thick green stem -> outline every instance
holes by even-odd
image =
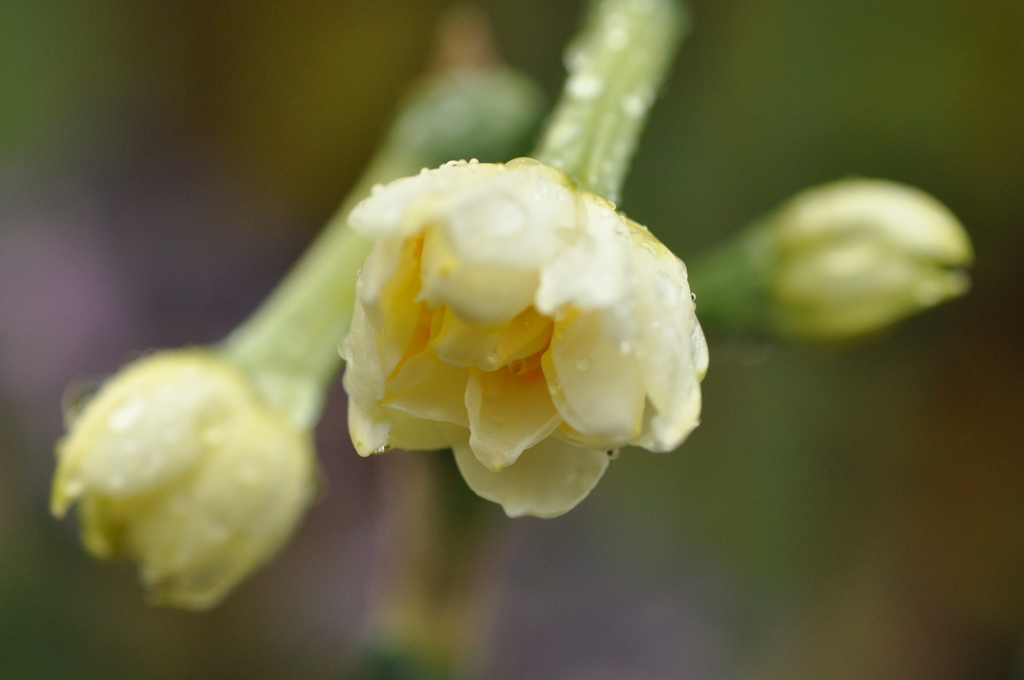
[[[738,235],[711,251],[690,259],[687,267],[690,286],[696,296],[697,313],[704,330],[710,334],[768,337],[773,331],[769,295],[772,256],[768,235],[763,227],[756,225],[744,230]]]
[[[568,48],[565,57],[569,74],[559,101],[534,157],[552,166],[562,168],[580,187],[617,202],[647,115],[687,26],[687,17],[678,3],[671,0],[598,0],[592,5],[583,30]]]
[[[370,193],[372,186],[415,172],[419,168],[420,158],[387,147],[372,163],[339,209],[299,262],[257,311],[225,339],[223,348],[229,357],[247,371],[255,386],[272,405],[287,410],[302,426],[312,426],[319,416],[325,391],[341,364],[336,344],[348,330],[355,301],[355,282],[360,268],[372,246],[372,242],[349,229],[346,224],[348,214],[359,201]]]

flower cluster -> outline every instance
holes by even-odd
[[[698,424],[701,403],[700,382],[707,368],[707,350],[682,262],[648,232],[598,196],[576,189],[563,173],[528,158],[505,164],[453,163],[380,187],[350,214],[350,227],[376,241],[359,277],[351,332],[342,343],[351,435],[362,456],[390,449],[452,449],[465,480],[478,495],[501,504],[509,515],[559,516],[588,495],[607,467],[610,454],[628,444],[656,451],[675,449]]]

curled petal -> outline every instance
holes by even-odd
[[[696,425],[701,409],[700,381],[707,368],[707,346],[695,315],[684,264],[638,224],[630,223],[634,244],[632,251],[634,269],[644,275],[637,276],[634,283],[636,298],[635,313],[638,323],[637,358],[648,398],[655,412],[650,415],[644,436],[638,443],[654,451],[669,451],[677,448]]]
[[[460,259],[442,234],[435,230],[429,230],[425,238],[422,259],[422,287],[421,298],[433,307],[446,304],[459,316],[467,321],[480,324],[496,324],[508,321],[529,307],[537,286],[538,274],[533,270],[520,268],[471,265]],[[488,291],[487,296],[479,293],[484,290]]]
[[[645,389],[637,361],[627,345],[616,347],[604,336],[602,315],[597,312],[577,312],[570,310],[564,319],[556,322],[550,348],[543,356],[542,365],[552,399],[559,413],[569,426],[582,433],[605,440],[608,448],[614,448],[637,437],[641,431],[645,398]]]
[[[550,399],[545,378],[539,369],[525,371],[517,375],[508,370],[486,372],[471,368],[466,398],[471,431],[470,446],[480,462],[495,472],[513,464],[522,452],[546,437],[560,424],[561,419]]]
[[[466,370],[442,364],[433,350],[428,349],[409,359],[394,377],[387,381],[385,398],[381,402],[382,406],[403,411],[415,417],[449,422],[468,428],[469,422],[465,404],[465,395],[468,376]]]
[[[558,516],[570,510],[586,497],[600,479],[608,465],[609,457],[605,451],[580,448],[549,437],[521,454],[515,464],[496,472],[489,471],[476,457],[468,444],[460,444],[453,447],[456,462],[466,482],[474,492],[484,498],[500,504],[509,517],[532,516],[547,518]]]

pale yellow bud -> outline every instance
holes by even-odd
[[[876,330],[945,300],[964,294],[970,282],[961,269],[973,261],[970,241],[959,221],[947,208],[926,193],[911,187],[883,180],[849,179],[806,190],[787,203],[757,232],[771,258],[768,273],[774,327],[783,335],[800,338],[831,338],[851,336]]]
[[[701,404],[700,382],[707,368],[707,347],[695,313],[684,265],[643,227],[627,219],[602,198],[575,188],[562,173],[529,158],[504,164],[454,163],[391,183],[360,204],[350,215],[350,226],[376,241],[357,282],[358,297],[351,331],[341,347],[347,362],[344,384],[349,395],[349,426],[355,446],[363,456],[389,449],[453,449],[464,478],[476,494],[501,504],[509,515],[556,516],[574,507],[598,483],[615,449],[632,443],[658,452],[674,450],[696,426]]]
[[[244,374],[216,353],[197,349],[158,352],[131,363],[107,381],[70,426],[68,434],[58,445],[58,468],[54,479],[51,504],[53,514],[60,517],[77,501],[83,542],[92,555],[103,558],[128,557],[139,564],[141,578],[158,604],[198,609],[214,606],[248,574],[272,556],[283,545],[315,495],[315,460],[309,432],[264,404],[251,387]]]

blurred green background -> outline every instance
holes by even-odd
[[[626,451],[588,500],[563,519],[508,521],[497,566],[493,629],[482,676],[494,680],[1024,678],[1020,655],[1024,612],[1024,5],[1018,0],[699,0],[691,3],[695,25],[650,121],[621,205],[684,258],[712,245],[803,187],[853,174],[888,178],[919,186],[947,203],[968,227],[978,251],[971,294],[870,341],[842,347],[782,347],[713,337],[702,425],[681,450],[665,456]],[[372,582],[382,461],[357,459],[346,438],[343,395],[337,389],[318,435],[329,491],[283,554],[211,614],[149,609],[130,566],[94,564],[78,547],[73,522],[53,522],[46,507],[63,387],[77,377],[103,375],[146,348],[216,340],[247,315],[289,266],[357,177],[403,92],[422,70],[442,0],[179,2],[0,0],[0,678],[342,678],[363,636],[368,584]],[[553,101],[562,78],[561,49],[577,24],[582,3],[557,0],[482,0],[505,59],[537,79]]]

